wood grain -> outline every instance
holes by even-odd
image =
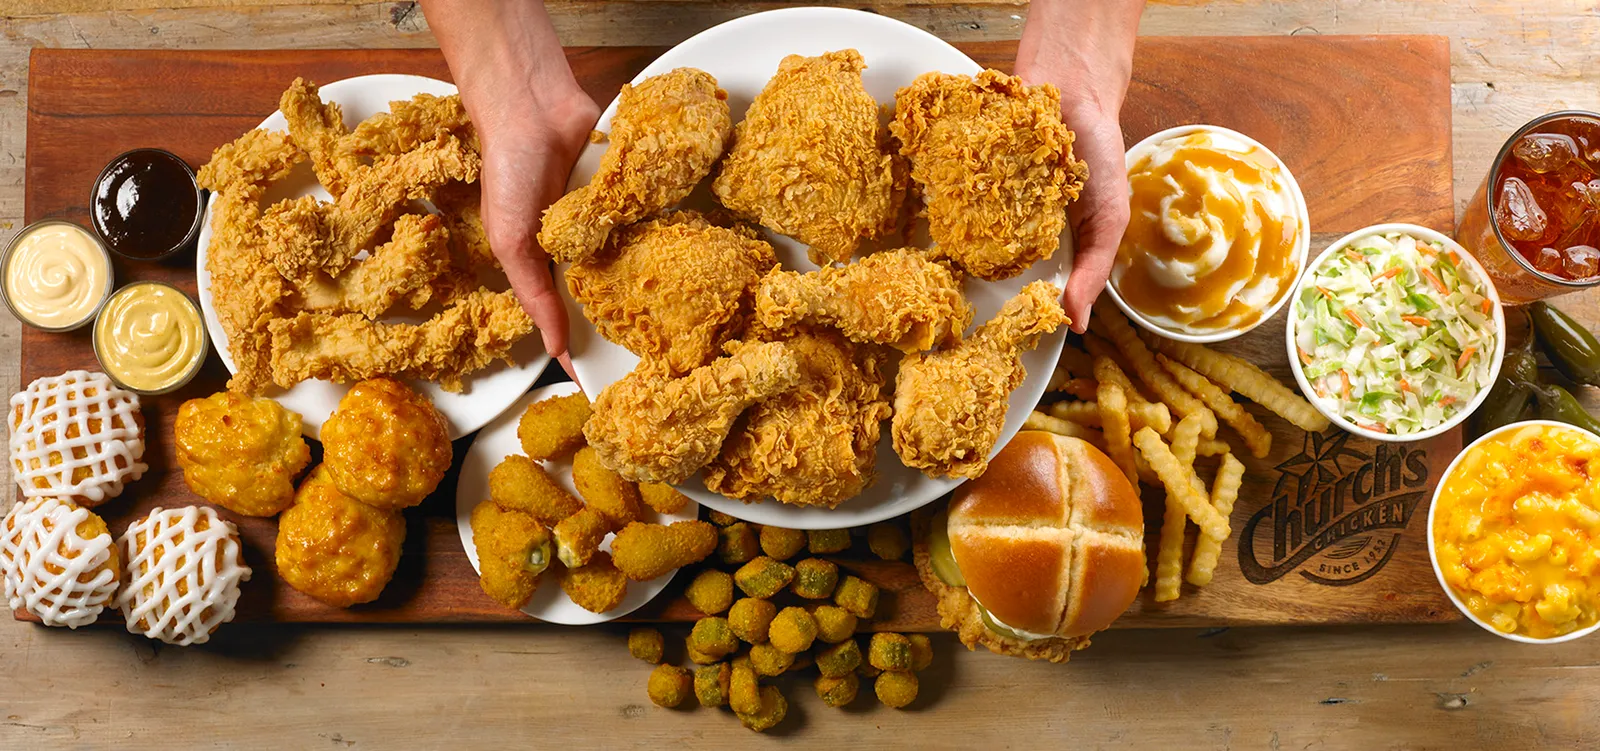
[[[1413,221],[1447,229],[1451,214],[1447,45],[1435,37],[1284,39],[1280,38],[1150,39],[1140,43],[1123,127],[1129,142],[1171,125],[1205,121],[1250,132],[1275,149],[1292,167],[1305,189],[1319,241],[1374,221]],[[194,164],[275,109],[278,93],[297,75],[324,82],[375,71],[449,77],[441,58],[433,50],[144,52],[38,50],[31,56],[26,217],[84,220],[86,188],[105,161],[133,145],[166,147]],[[1434,585],[1414,515],[1427,507],[1413,503],[1399,531],[1357,539],[1373,577],[1335,588],[1306,577],[1298,561],[1253,584],[1244,578],[1230,545],[1214,585],[1163,606],[1141,599],[1118,627],[1244,624],[1427,621],[1455,615]],[[482,596],[456,536],[453,516],[454,481],[450,477],[426,504],[407,513],[411,532],[396,580],[377,602],[345,611],[323,606],[271,577],[274,521],[236,517],[250,563],[258,572],[241,605],[241,619],[292,622],[470,622],[520,619]],[[1243,529],[1257,510],[1275,502],[1293,523],[1260,524],[1261,550],[1290,547],[1307,552],[1312,565],[1328,556],[1308,547],[1329,512],[1313,519],[1316,503],[1280,492],[1278,465],[1305,453],[1306,441],[1291,425],[1263,416],[1279,437],[1273,455],[1251,467],[1233,524]],[[171,421],[179,402],[220,389],[225,374],[214,357],[203,377],[175,395],[146,399],[151,473],[104,511],[116,530],[154,506],[194,503],[171,459]],[[896,595],[874,626],[894,630],[937,630],[938,618],[909,566],[857,559],[840,561]],[[569,48],[568,57],[580,82],[599,101],[608,101],[628,78],[659,54],[660,48]],[[94,363],[86,336],[45,334],[28,329],[22,337],[23,380]],[[1267,326],[1231,346],[1287,379],[1280,326]],[[193,292],[192,258],[167,265],[118,262],[119,280],[162,278]],[[1012,41],[963,45],[979,63],[1005,69],[1016,52]],[[660,598],[636,618],[685,621],[697,615],[681,598]],[[1378,97],[1413,101],[1417,115],[1397,122],[1382,115]],[[1458,445],[1447,438],[1426,453],[1433,478]],[[1353,142],[1343,132],[1375,136]]]

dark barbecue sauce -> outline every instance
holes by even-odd
[[[90,208],[94,229],[111,250],[126,257],[149,260],[165,257],[188,243],[198,224],[200,206],[194,175],[188,166],[173,154],[159,149],[140,149],[120,155],[103,170],[94,187]]]

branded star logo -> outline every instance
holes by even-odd
[[[1304,435],[1302,452],[1285,460],[1276,466],[1280,475],[1273,492],[1274,498],[1287,489],[1289,483],[1294,483],[1303,493],[1319,486],[1336,482],[1344,472],[1339,463],[1340,457],[1351,457],[1359,461],[1368,461],[1367,455],[1345,444],[1352,435],[1343,431],[1333,431],[1332,435],[1308,432]]]

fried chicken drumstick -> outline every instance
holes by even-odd
[[[854,342],[888,345],[908,353],[956,343],[974,315],[971,306],[963,295],[960,276],[916,248],[880,252],[843,267],[825,267],[813,272],[772,271],[763,279],[756,298],[757,321],[768,329],[779,330],[798,323],[812,323],[836,328]]]

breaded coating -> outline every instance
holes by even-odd
[[[868,661],[876,668],[886,671],[909,671],[913,669],[913,652],[910,640],[902,634],[886,632],[878,632],[871,636],[868,653]]]
[[[879,121],[879,105],[865,90],[860,73],[866,66],[860,53],[850,48],[815,57],[787,56],[734,130],[734,143],[711,188],[723,206],[810,246],[812,260],[819,264],[849,261],[863,239],[882,237],[897,229],[905,182],[897,181],[893,157],[881,148],[886,139]]]
[[[845,266],[831,266],[810,272],[774,270],[763,278],[756,294],[756,320],[764,327],[778,332],[802,322],[835,328],[853,342],[886,345],[910,354],[957,343],[973,317],[973,308],[964,295],[961,275],[918,248],[905,248],[877,253]]]
[[[833,507],[856,496],[876,478],[875,466],[882,422],[890,416],[890,405],[884,390],[887,352],[878,346],[854,344],[835,331],[820,330],[797,333],[787,339],[799,359],[802,380],[794,389],[749,408],[742,428],[730,435],[717,459],[705,468],[704,481],[708,489],[728,497],[754,502],[770,497],[784,503]]]
[[[858,694],[859,688],[859,678],[853,672],[841,677],[831,678],[825,675],[820,675],[814,682],[814,687],[819,698],[828,706],[838,708],[846,706],[854,701]]]
[[[816,658],[816,664],[822,676],[837,678],[853,674],[862,661],[862,655],[856,640],[850,639],[818,651]]]
[[[646,367],[678,377],[717,358],[725,343],[741,334],[753,314],[755,290],[763,276],[778,264],[773,248],[747,228],[730,229],[714,226],[697,212],[682,211],[617,230],[605,250],[586,262],[574,265],[565,271],[567,289],[602,336],[641,357]]]
[[[593,449],[586,446],[574,453],[572,464],[572,475],[574,483],[586,506],[599,512],[606,517],[612,529],[620,529],[641,519],[641,503],[637,487],[605,466]]]
[[[777,607],[768,600],[750,597],[737,600],[730,609],[728,619],[730,627],[741,640],[751,644],[765,643],[769,636],[770,625],[777,613]]]
[[[1062,123],[1060,93],[1052,83],[1025,86],[1020,78],[987,69],[974,76],[928,72],[897,92],[895,120],[891,125],[923,200],[930,234],[942,255],[949,257],[974,276],[993,281],[1015,277],[1037,261],[1052,257],[1065,226],[1067,202],[1077,198],[1088,175],[1086,166],[1073,157],[1074,134]]]
[[[739,522],[737,518],[725,513],[714,510],[709,510],[708,515],[708,520],[712,523],[720,527],[724,527]]]
[[[738,650],[738,641],[726,619],[712,616],[699,619],[694,625],[688,638],[687,645],[692,651],[717,661]]]
[[[708,665],[716,663],[719,659],[703,653],[696,648],[694,640],[691,635],[685,638],[685,653],[690,661],[697,665]]]
[[[738,417],[750,406],[792,388],[800,379],[798,362],[789,345],[777,342],[745,347],[676,379],[636,370],[605,388],[594,402],[594,414],[585,427],[585,436],[607,466],[633,481],[680,483],[715,458]]]
[[[813,616],[802,607],[788,607],[780,611],[770,624],[768,640],[773,646],[791,654],[797,654],[810,648],[815,640],[817,632],[816,622]]]
[[[732,660],[730,681],[729,706],[735,713],[742,714],[759,712],[761,705],[760,688],[757,675],[748,656],[741,656]]]
[[[551,560],[549,531],[530,516],[519,512],[505,510],[491,502],[481,502],[473,510],[470,520],[479,560],[480,585],[490,597],[512,609],[524,607],[537,589],[539,578]]]
[[[788,565],[762,555],[750,561],[737,570],[734,575],[736,585],[750,597],[769,598],[782,591],[794,579],[794,569]]]
[[[254,188],[265,188],[287,176],[306,156],[289,135],[281,132],[256,129],[246,132],[234,141],[218,147],[213,153],[210,160],[197,173],[197,181],[200,186],[215,193],[231,192]]]
[[[693,678],[687,669],[673,665],[663,664],[658,666],[651,672],[647,686],[648,696],[653,703],[660,707],[669,708],[677,707],[693,695]]]
[[[884,671],[875,680],[874,689],[879,701],[885,705],[894,708],[903,708],[915,701],[919,687],[919,681],[913,673]]]
[[[610,523],[605,516],[595,509],[583,508],[555,525],[553,535],[557,548],[557,556],[562,563],[569,568],[581,567],[589,562],[611,529]]]
[[[706,569],[698,573],[685,590],[685,597],[696,609],[707,615],[718,615],[729,609],[733,603],[734,593],[733,579],[729,573],[712,569]]]
[[[736,710],[735,714],[746,728],[759,732],[763,732],[775,726],[785,718],[787,710],[787,702],[778,687],[771,685],[759,686],[758,705],[755,711],[741,713]]]
[[[647,506],[659,514],[667,515],[679,513],[684,509],[689,501],[688,497],[670,485],[659,483],[639,483],[638,488],[642,502]]]
[[[687,520],[664,525],[633,522],[618,531],[612,542],[612,553],[617,567],[634,581],[649,581],[707,558],[715,548],[717,538],[716,529],[708,523],[697,520]]]
[[[1060,306],[1061,290],[1043,280],[1030,283],[1016,296],[1006,302],[993,319],[979,327],[971,337],[950,349],[909,356],[902,361],[896,380],[894,415],[891,425],[894,449],[906,466],[919,469],[931,477],[978,477],[984,472],[1005,423],[1010,396],[1026,377],[1021,354],[1036,347],[1041,337],[1070,322]]]
[[[758,535],[753,525],[745,522],[736,522],[720,529],[717,555],[724,564],[733,565],[741,565],[751,560],[760,554]]]
[[[694,692],[701,707],[714,708],[728,705],[732,667],[726,662],[718,662],[699,667],[694,674]]]
[[[366,165],[352,155],[341,154],[337,147],[339,140],[347,134],[340,105],[333,103],[323,103],[317,85],[297,77],[280,98],[280,110],[287,121],[289,132],[301,149],[310,155],[318,180],[335,199],[345,192],[347,186]]]
[[[503,508],[527,513],[546,526],[554,526],[583,508],[583,504],[555,482],[539,463],[525,456],[513,454],[507,456],[491,470],[488,480],[491,499]]]
[[[846,575],[837,585],[834,595],[835,603],[844,610],[861,619],[871,619],[875,613],[880,594],[878,587],[852,575]]]
[[[430,214],[406,214],[395,219],[390,240],[372,251],[367,258],[351,264],[336,278],[320,273],[292,280],[303,311],[332,314],[357,313],[369,319],[376,319],[396,307],[415,312],[434,300],[435,286],[453,271],[449,234],[439,218]]]
[[[754,670],[761,676],[773,677],[784,674],[795,661],[795,654],[785,652],[770,644],[757,644],[750,647],[748,655]]]
[[[469,143],[474,151],[479,150],[476,133],[458,94],[442,96],[420,93],[407,100],[390,101],[388,112],[377,113],[361,123],[335,144],[337,155],[374,157],[408,152],[446,133],[453,134]]]
[[[440,217],[448,229],[453,250],[457,257],[465,260],[470,268],[485,267],[499,269],[501,265],[488,241],[486,229],[483,223],[481,186],[480,182],[467,183],[458,181],[445,182],[435,193],[433,202],[440,211]]]
[[[851,638],[856,631],[858,620],[856,616],[835,605],[822,605],[813,609],[812,613],[817,623],[818,639],[829,644],[841,643]]]
[[[851,543],[849,529],[832,529],[828,530],[807,530],[808,548],[809,552],[815,555],[833,554],[842,552],[848,549]]]
[[[591,612],[603,613],[617,607],[622,601],[626,593],[627,579],[613,564],[609,554],[601,550],[588,563],[578,568],[566,568],[561,577],[561,588],[574,603]]]
[[[807,558],[795,564],[795,577],[791,585],[791,591],[796,595],[805,599],[821,600],[831,597],[838,581],[838,566],[831,562],[817,558]]]
[[[722,154],[733,125],[725,93],[710,74],[691,68],[680,68],[621,88],[617,109],[610,123],[609,145],[589,183],[565,195],[545,211],[538,240],[542,248],[558,262],[583,262],[601,248],[613,228],[634,222],[677,204],[708,174]]]
[[[912,661],[912,670],[920,672],[930,666],[933,660],[933,652],[931,640],[928,635],[919,633],[905,634],[911,645]]]
[[[658,629],[647,627],[637,627],[630,630],[628,637],[628,647],[630,655],[636,658],[652,664],[657,664],[661,662],[664,650],[664,637]]]
[[[791,558],[805,548],[807,544],[807,535],[806,531],[783,528],[765,524],[760,531],[760,545],[764,554],[774,559],[782,561]]]
[[[902,559],[910,549],[910,542],[906,530],[899,524],[893,521],[885,521],[870,525],[867,532],[868,546],[872,553],[882,560],[893,561]]]
[[[562,458],[572,454],[584,446],[583,428],[592,411],[587,397],[580,392],[541,400],[530,405],[519,420],[517,435],[525,453],[529,458],[539,461]]]

